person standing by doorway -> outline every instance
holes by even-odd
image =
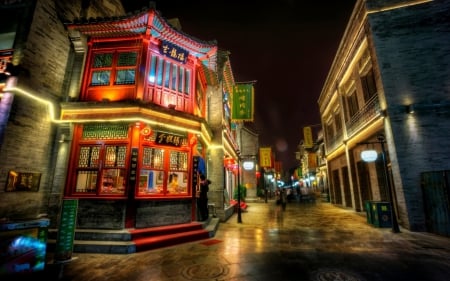
[[[200,191],[198,199],[198,208],[200,213],[200,217],[199,219],[200,221],[204,221],[208,219],[209,215],[208,204],[208,196],[209,186],[211,182],[204,174],[200,174]]]

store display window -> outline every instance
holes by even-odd
[[[186,151],[173,150],[169,148],[163,148],[143,147],[143,153],[141,167],[139,174],[139,180],[138,195],[143,196],[147,195],[172,196],[180,196],[189,194],[188,187],[189,183],[188,170],[188,161],[189,153]]]

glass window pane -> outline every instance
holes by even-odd
[[[101,193],[104,194],[124,194],[125,190],[125,170],[123,169],[105,169],[102,171],[101,188]]]
[[[87,193],[85,192],[92,193],[96,193],[97,177],[98,172],[96,171],[89,171],[81,170],[77,172],[77,180],[76,185],[75,192],[80,193]]]
[[[127,148],[126,146],[106,146],[105,151],[105,159],[104,163],[105,167],[125,167],[125,163]]]
[[[178,91],[179,93],[183,93],[183,89],[184,75],[184,68],[182,67],[180,67],[178,74],[179,74],[178,83]]]
[[[155,169],[163,169],[164,157],[164,150],[162,149],[145,147],[143,150],[143,165],[150,168]]]
[[[143,169],[140,171],[139,178],[139,193],[140,195],[151,194],[155,194],[162,193],[163,191],[163,181],[164,173],[165,172],[156,170]]]
[[[119,53],[119,55],[117,65],[120,66],[135,66],[137,63],[137,52],[127,52],[123,53]]]
[[[177,65],[173,65],[172,68],[171,85],[171,89],[176,90],[177,90],[176,86],[178,75],[178,67]]]
[[[167,183],[167,189],[168,193],[173,195],[176,194],[183,194],[187,193],[187,186],[188,182],[187,173],[183,172],[170,172],[169,175]]]
[[[171,151],[170,154],[170,166],[169,168],[170,170],[187,171],[187,157],[188,153],[187,152]]]
[[[169,87],[169,83],[170,73],[171,63],[167,61],[165,61],[164,70],[164,87],[168,88]]]
[[[109,85],[110,83],[110,71],[108,70],[103,70],[101,71],[94,71],[92,72],[92,76],[91,85],[95,86],[102,85]]]
[[[112,62],[113,54],[111,53],[106,53],[102,54],[96,54],[94,57],[93,64],[93,68],[111,67],[112,66]]]
[[[135,83],[135,69],[127,69],[125,70],[119,70],[117,71],[116,82],[114,82],[118,85],[133,84]]]
[[[161,86],[162,84],[163,70],[164,60],[160,58],[158,58],[157,69],[157,85]]]
[[[191,90],[190,83],[190,78],[191,74],[189,70],[186,70],[185,74],[185,78],[184,82],[185,86],[185,94],[188,95],[190,94],[190,88]]]
[[[78,166],[80,168],[88,168],[86,167],[93,168],[98,167],[100,151],[100,146],[81,146],[80,149],[79,155]]]
[[[148,82],[153,84],[155,81],[156,66],[157,58],[156,56],[152,56],[151,60],[150,69],[149,73]]]

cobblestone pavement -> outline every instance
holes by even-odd
[[[378,228],[368,224],[365,215],[327,203],[289,203],[284,211],[270,201],[266,203],[249,203],[247,211],[242,213],[242,222],[238,224],[236,213],[226,222],[220,223],[214,238],[150,251],[126,255],[84,254],[74,253],[74,259],[55,274],[55,268],[50,267],[40,276],[47,280],[117,281],[122,280],[148,281],[222,280],[245,281],[278,281],[300,280],[323,281],[417,281],[439,281],[450,280],[450,238],[426,233],[411,232],[402,228],[400,233],[393,233],[390,228]]]

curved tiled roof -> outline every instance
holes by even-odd
[[[128,15],[117,17],[93,18],[88,19],[82,18],[78,18],[71,22],[66,22],[65,25],[69,30],[75,30],[87,36],[96,37],[120,37],[133,36],[139,34],[150,34],[151,37],[169,41],[187,50],[192,55],[200,59],[205,66],[212,70],[216,71],[216,60],[218,47],[216,41],[203,41],[188,35],[183,32],[176,29],[169,24],[167,20],[160,15],[160,13],[152,8]]]

